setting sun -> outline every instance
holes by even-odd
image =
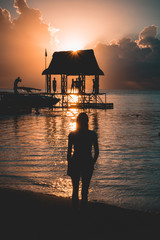
[[[67,52],[67,50],[71,50],[75,52],[78,50],[79,50],[83,49],[85,45],[83,41],[83,40],[78,37],[74,37],[76,36],[72,37],[71,37],[67,39],[66,40],[63,46],[63,47]]]

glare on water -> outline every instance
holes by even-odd
[[[155,210],[160,211],[160,190],[159,186],[160,178],[160,139],[157,134],[160,130],[160,94],[140,93],[131,94],[118,92],[113,94],[113,92],[108,95],[108,101],[114,102],[114,109],[105,111],[103,110],[88,110],[89,122],[90,129],[95,130],[98,135],[100,151],[100,155],[95,167],[93,178],[91,184],[89,198],[92,200],[97,200],[131,208]],[[0,143],[0,186],[31,190],[46,193],[55,194],[59,196],[71,196],[72,192],[71,180],[67,175],[67,162],[66,158],[67,152],[68,136],[69,132],[76,129],[76,117],[82,110],[75,109],[65,110],[41,110],[39,115],[31,114],[19,116],[0,117],[0,130],[1,134]]]

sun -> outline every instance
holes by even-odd
[[[72,41],[69,43],[68,44],[68,50],[71,50],[75,52],[78,50],[84,49],[83,48],[83,44],[79,41],[81,40],[77,41]]]
[[[74,53],[75,52],[82,49],[83,48],[80,44],[74,43],[73,43],[71,47],[71,49]]]
[[[67,39],[64,45],[64,49],[67,51],[71,50],[72,51],[77,52],[75,51],[84,49],[84,45],[83,40],[79,38],[74,36],[74,37]]]

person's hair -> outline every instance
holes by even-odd
[[[89,123],[88,115],[85,113],[80,113],[78,116],[76,121],[77,125],[77,129],[81,129],[85,130],[88,129],[88,121]]]

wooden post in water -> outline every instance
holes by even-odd
[[[61,74],[61,93],[63,94],[67,93],[67,75],[63,74]]]

